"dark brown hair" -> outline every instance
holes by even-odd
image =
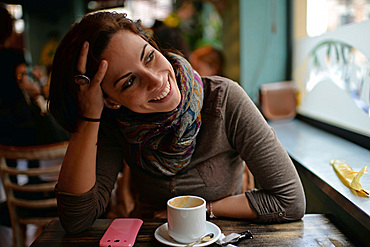
[[[122,30],[128,30],[141,37],[154,47],[159,50],[157,45],[146,33],[141,27],[139,21],[135,22],[127,18],[125,14],[120,14],[113,12],[98,12],[93,14],[89,14],[83,17],[80,22],[74,24],[64,37],[59,46],[54,57],[51,77],[49,101],[49,110],[62,127],[68,131],[73,132],[75,123],[77,118],[77,101],[76,101],[78,86],[74,81],[74,76],[79,73],[76,70],[76,66],[79,55],[84,42],[89,41],[89,50],[86,68],[86,74],[89,78],[93,77],[99,66],[101,54],[105,50],[113,35]]]

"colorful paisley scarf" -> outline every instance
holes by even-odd
[[[121,112],[118,118],[118,122],[121,128],[121,131],[129,144],[129,150],[135,162],[144,169],[155,174],[161,174],[169,176],[175,175],[179,171],[183,169],[189,164],[195,148],[196,140],[201,124],[201,110],[203,103],[203,85],[199,75],[191,66],[188,61],[180,56],[171,53],[167,56],[175,69],[177,82],[181,92],[181,101],[178,107],[173,111],[166,113],[152,113],[144,114],[136,113],[126,108],[122,108]]]

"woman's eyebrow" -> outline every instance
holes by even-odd
[[[145,49],[148,44],[145,44],[142,51],[140,59],[141,62],[145,53]]]
[[[121,80],[127,77],[133,73],[131,72],[128,73],[119,78],[114,82],[114,86],[116,86],[117,83]],[[140,60],[141,62],[143,58],[145,53],[145,50],[148,44],[145,44],[142,51],[140,58]]]
[[[114,86],[116,86],[117,83],[121,80],[127,77],[133,73],[131,72],[128,73],[119,78],[114,82]]]

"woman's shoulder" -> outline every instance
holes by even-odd
[[[219,76],[208,76],[206,77],[202,77],[203,84],[204,88],[204,104],[203,111],[207,112],[209,111],[215,113],[214,111],[216,111],[224,106],[227,101],[232,99],[236,100],[240,97],[245,97],[246,94],[242,87],[236,82],[228,78],[223,77]]]
[[[230,90],[234,91],[235,90],[240,91],[244,91],[240,85],[236,82],[231,79],[225,77],[219,76],[204,76],[202,78],[204,89],[204,93],[205,95],[214,94],[226,93],[230,91]]]

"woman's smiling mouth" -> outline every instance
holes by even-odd
[[[158,101],[165,98],[169,93],[171,91],[171,87],[169,81],[167,81],[167,84],[165,88],[161,94],[162,95],[160,95],[155,98],[149,101]]]

